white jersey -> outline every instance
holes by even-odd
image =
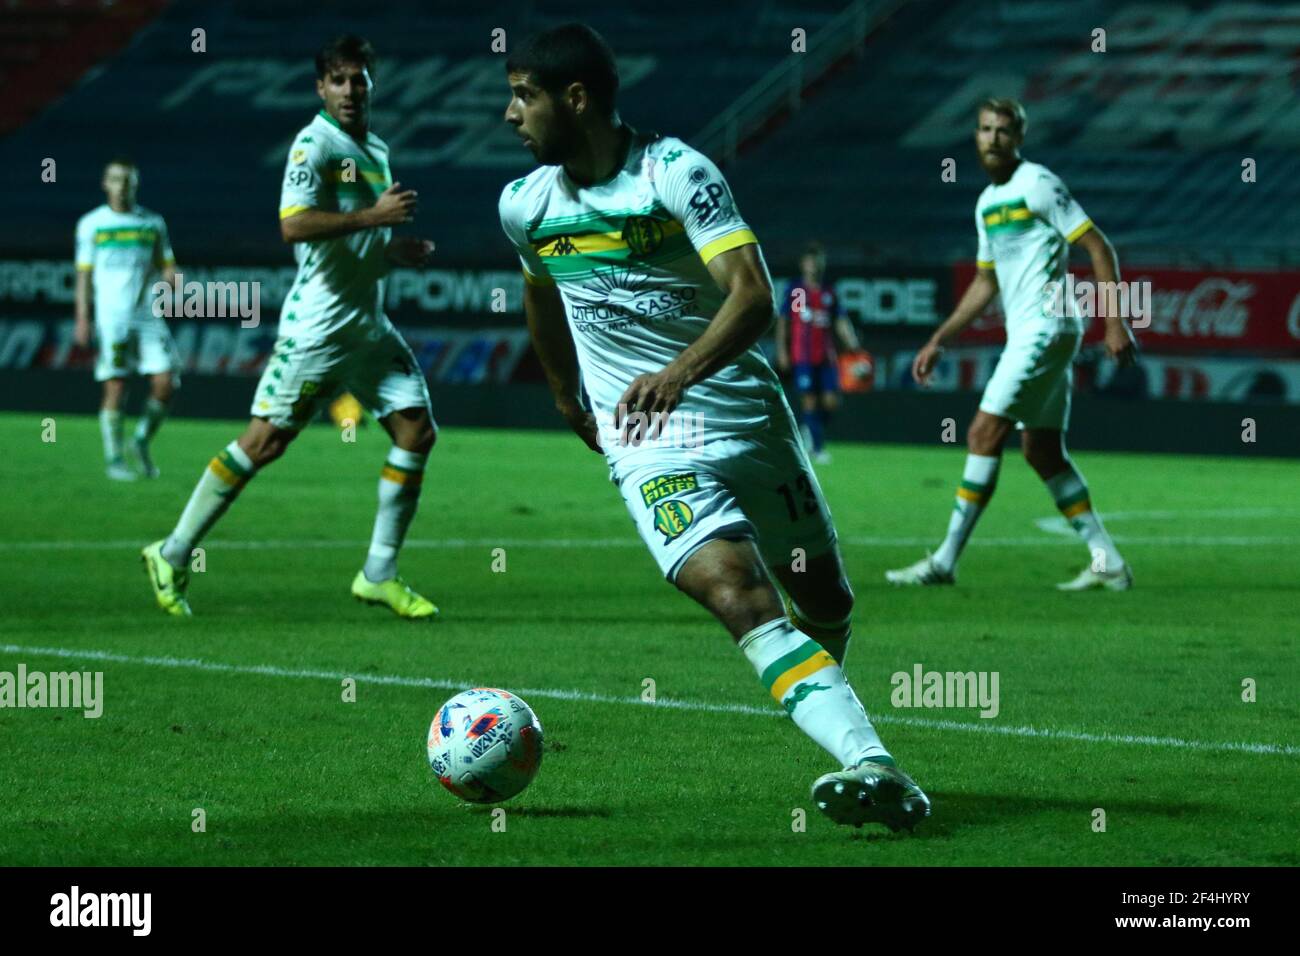
[[[572,333],[583,378],[602,437],[612,434],[617,403],[634,377],[660,371],[701,335],[725,298],[705,265],[715,255],[758,240],[741,217],[722,174],[710,160],[678,139],[634,134],[624,165],[609,179],[592,186],[574,185],[561,166],[544,166],[505,187],[498,204],[503,229],[518,251],[528,283],[558,285]],[[776,377],[757,344],[717,373],[687,389],[673,418],[700,443],[764,429],[772,418],[786,415],[784,395]],[[611,463],[637,447],[602,441]]]
[[[76,226],[75,260],[78,271],[90,271],[93,275],[95,321],[102,325],[136,325],[153,321],[151,287],[161,279],[160,267],[175,262],[163,217],[140,206],[126,212],[117,212],[105,203],[81,217]]]
[[[343,329],[363,332],[367,327],[392,328],[382,308],[388,264],[384,255],[392,233],[388,226],[355,231],[336,238],[293,244],[298,272],[280,313],[279,336],[318,342]],[[392,182],[387,145],[371,132],[363,146],[340,128],[323,110],[297,134],[288,154],[280,201],[280,218],[284,220],[309,208],[335,212],[349,212],[370,207]]]
[[[1058,283],[1064,282],[1068,266],[1069,246],[1093,225],[1058,177],[1042,165],[1022,160],[1008,182],[986,186],[977,201],[978,268],[995,268],[1006,324],[1008,341],[1028,335],[1081,331],[1082,324],[1074,297],[1060,295]]]

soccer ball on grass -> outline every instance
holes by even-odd
[[[534,712],[521,698],[504,690],[489,688],[476,688],[456,694],[438,710],[429,729],[427,749],[429,763],[443,787],[461,799],[473,803],[493,803],[506,800],[523,791],[537,774],[542,758],[543,730]]]

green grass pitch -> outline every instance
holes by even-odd
[[[891,751],[933,797],[933,816],[912,835],[836,828],[812,807],[807,788],[832,762],[779,713],[719,624],[660,579],[599,459],[568,434],[444,429],[401,569],[443,608],[440,624],[411,624],[353,602],[347,588],[364,556],[386,437],[372,424],[348,444],[329,426],[312,426],[283,459],[257,478],[205,544],[206,570],[192,577],[193,620],[170,620],[155,608],[137,550],[169,530],[206,461],[242,428],[239,423],[170,421],[154,444],[162,479],[123,486],[104,480],[94,417],[58,416],[55,442],[42,441],[41,415],[0,415],[1,670],[103,670],[105,709],[99,720],[56,709],[0,709],[0,864],[328,864],[1295,865],[1300,657],[1297,653],[1297,464],[1289,461],[1081,453],[1076,458],[1137,576],[1133,592],[1063,595],[1052,588],[1084,564],[1083,546],[1057,528],[1049,496],[1020,459],[1008,457],[997,493],[967,552],[956,589],[890,590],[881,574],[939,543],[963,457],[956,447],[838,446],[820,475],[838,524],[858,602],[847,671]],[[532,788],[505,805],[504,832],[488,808],[463,806],[438,786],[424,758],[425,731],[438,705],[456,689],[480,684],[515,689],[535,707],[546,731],[546,759]],[[891,674],[925,670],[999,672],[1000,713],[990,720],[973,710],[893,708]],[[357,679],[357,701],[342,701],[346,676]],[[194,809],[205,811],[206,832],[192,832]],[[506,571],[493,571],[494,549],[504,548]],[[640,701],[648,677],[660,703]]]

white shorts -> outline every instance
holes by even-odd
[[[807,560],[829,552],[837,540],[829,509],[787,409],[783,421],[774,418],[769,428],[751,435],[710,441],[698,448],[655,448],[631,453],[611,466],[611,478],[621,492],[634,524],[666,578],[673,582],[682,565],[699,547],[716,538],[748,538],[754,541],[768,566],[791,566],[799,547]]]
[[[426,381],[408,345],[396,330],[388,328],[347,335],[337,335],[323,341],[299,342],[293,337],[278,337],[274,350],[259,381],[251,408],[251,415],[269,420],[276,427],[298,431],[311,421],[323,404],[342,392],[350,392],[371,415],[379,420],[400,409],[423,408],[433,418]]]
[[[1008,343],[985,389],[979,406],[982,411],[1016,421],[1021,428],[1067,430],[1071,402],[1072,366],[1082,340],[1081,332],[1073,331],[1060,333],[1047,332],[1024,336]]]
[[[147,319],[131,319],[96,321],[98,352],[95,367],[95,380],[102,381],[134,375],[150,375],[171,372],[174,384],[179,385],[179,358],[171,333],[164,321],[151,317]]]

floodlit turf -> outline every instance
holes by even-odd
[[[1049,496],[1021,461],[1010,458],[952,589],[891,590],[881,575],[939,543],[963,457],[956,448],[834,446],[835,462],[819,471],[839,527],[859,606],[847,671],[893,753],[933,797],[934,815],[913,835],[836,828],[810,805],[807,787],[832,761],[781,716],[718,624],[660,579],[599,459],[565,433],[443,430],[402,572],[443,607],[441,623],[410,624],[352,601],[347,588],[364,555],[386,438],[372,425],[347,445],[330,426],[315,426],[247,491],[206,543],[206,572],[193,575],[193,620],[173,621],[157,610],[137,556],[140,546],[168,532],[205,462],[240,430],[237,423],[170,421],[154,445],[162,479],[123,486],[103,479],[95,419],[58,415],[56,442],[42,442],[41,415],[0,415],[0,599],[4,607],[0,669],[104,671],[104,716],[48,709],[0,709],[0,864],[440,864],[1191,865],[1300,863],[1296,839],[1300,656],[1296,644],[1300,466],[1290,461],[1080,453],[1077,460],[1138,579],[1131,594],[1059,594],[1051,588],[1085,563],[1083,547],[1056,528]],[[466,808],[437,785],[423,755],[427,723],[451,690],[475,684],[515,689],[535,708],[546,730],[546,757],[534,786],[507,805],[501,833],[489,808]],[[998,672],[1000,711],[990,720],[969,709],[895,709],[891,674],[924,670]],[[342,677],[357,679],[356,703],[342,701]],[[662,704],[640,703],[648,677]],[[194,809],[206,812],[206,833],[192,832]],[[1242,701],[1244,679],[1255,681],[1257,701]],[[504,548],[505,573],[493,572],[494,548]],[[1094,832],[1095,809],[1105,811],[1105,832]]]

